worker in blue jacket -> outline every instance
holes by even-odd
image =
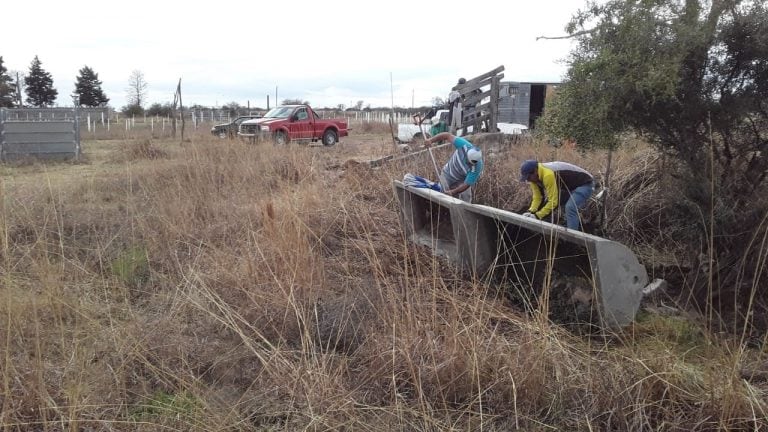
[[[468,203],[472,202],[473,189],[482,172],[484,167],[482,154],[481,150],[464,138],[456,136],[448,132],[443,132],[425,140],[425,146],[429,147],[435,142],[446,140],[453,144],[455,150],[451,157],[443,168],[440,177],[441,184],[448,188],[444,193],[458,198]]]

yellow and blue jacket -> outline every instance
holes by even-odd
[[[547,163],[539,163],[537,168],[538,182],[529,182],[532,190],[532,201],[528,212],[534,213],[538,219],[542,219],[551,214],[553,210],[557,208],[560,203],[560,189],[571,191],[582,185],[593,182],[593,178],[591,174],[585,170],[575,165],[564,162],[555,161]]]

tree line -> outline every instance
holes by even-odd
[[[55,104],[58,96],[51,74],[44,69],[38,56],[35,56],[26,74],[11,74],[5,66],[3,59],[0,55],[0,107],[10,108],[26,106],[40,108],[50,107]],[[128,104],[120,110],[128,115],[168,116],[172,110],[170,103],[155,103],[145,109],[148,84],[142,72],[135,69],[129,77],[126,90]],[[74,105],[81,107],[107,107],[109,100],[102,88],[102,84],[97,73],[86,64],[79,72],[75,82],[75,88],[71,96]],[[350,106],[340,104],[333,108],[339,111],[387,111],[392,109],[387,107],[372,107],[361,100]],[[222,109],[235,116],[252,110],[233,101],[222,106]],[[309,104],[309,102],[299,99],[284,99],[281,104]],[[442,106],[445,102],[439,98],[433,98],[433,106]],[[189,109],[209,109],[199,105],[192,105]],[[431,108],[424,106],[414,109],[420,112]],[[264,111],[261,107],[252,109]],[[404,109],[409,112],[415,110]]]
[[[0,56],[0,107],[10,108],[26,106],[40,108],[50,107],[55,104],[58,96],[58,91],[54,86],[51,74],[42,67],[42,63],[38,56],[34,57],[27,72],[21,76],[18,72],[13,76],[6,67],[2,56]],[[75,88],[71,96],[74,105],[81,107],[106,107],[110,101],[102,88],[102,82],[96,72],[90,67],[86,65],[78,71],[75,81]],[[140,114],[144,112],[143,105],[145,104],[148,84],[141,71],[134,70],[129,77],[127,90],[128,96],[128,105],[121,110],[128,113]]]

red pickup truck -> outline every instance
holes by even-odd
[[[322,140],[323,145],[331,146],[337,143],[340,138],[348,135],[348,125],[346,119],[321,119],[309,105],[283,105],[275,108],[267,112],[262,118],[244,121],[239,126],[238,136],[253,139],[264,138],[273,139],[276,144],[286,144],[291,141],[314,141]]]

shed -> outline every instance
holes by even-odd
[[[550,82],[523,82],[505,81],[500,83],[499,94],[499,105],[498,122],[513,123],[526,125],[531,129],[535,129],[535,122],[543,113],[546,100],[554,95],[560,83]]]

